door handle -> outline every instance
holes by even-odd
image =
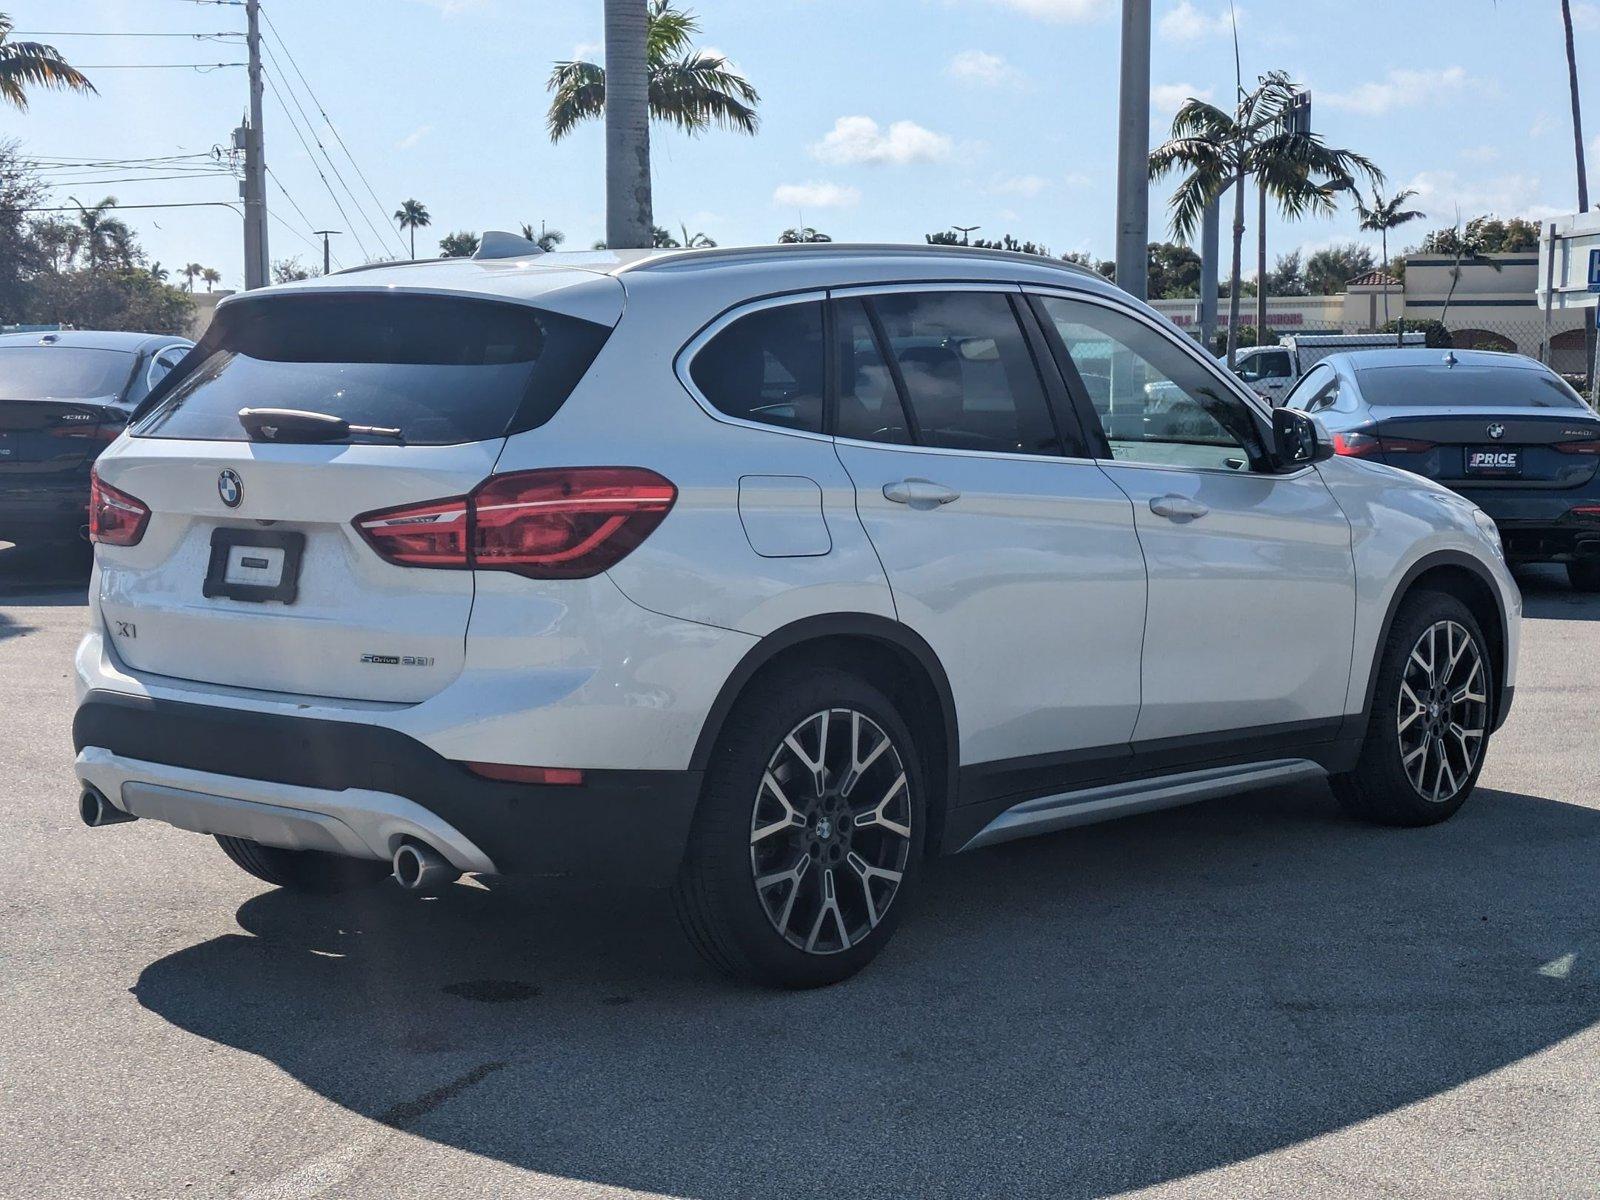
[[[1176,521],[1189,521],[1205,516],[1209,511],[1209,507],[1201,503],[1179,495],[1166,495],[1150,499],[1149,508],[1153,514]]]
[[[924,479],[910,478],[885,484],[882,490],[884,497],[892,502],[908,505],[917,509],[932,509],[959,500],[960,492]]]

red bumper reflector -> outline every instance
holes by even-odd
[[[472,773],[485,778],[499,781],[530,784],[557,785],[581,785],[585,779],[583,769],[510,765],[481,762],[464,762],[465,767]]]

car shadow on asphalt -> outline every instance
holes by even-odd
[[[1554,565],[1517,566],[1514,576],[1523,596],[1524,616],[1531,619],[1600,620],[1600,595],[1578,592],[1569,585],[1564,568]]]
[[[661,894],[596,895],[533,885],[455,886],[439,899],[417,900],[388,887],[329,902],[269,890],[238,909],[239,932],[181,950],[147,966],[134,989],[142,1006],[193,1035],[260,1056],[346,1109],[417,1136],[555,1176],[701,1198],[801,1193],[1103,1196],[1243,1160],[1422,1100],[1552,1046],[1600,1019],[1593,895],[1600,812],[1533,796],[1483,790],[1453,821],[1431,830],[1379,830],[1345,820],[1318,784],[1233,798],[933,862],[920,903],[890,948],[858,979],[825,991],[785,995],[730,985],[702,967],[683,944]]]

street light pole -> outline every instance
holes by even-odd
[[[1151,21],[1151,0],[1123,0],[1121,43],[1121,93],[1119,111],[1119,152],[1117,202],[1116,284],[1138,299],[1146,299],[1147,290]]]
[[[324,254],[323,275],[331,274],[329,239],[330,235],[342,234],[340,230],[315,230],[314,235],[322,237]]]

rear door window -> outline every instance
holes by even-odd
[[[870,304],[879,321],[893,366],[900,379],[916,442],[926,447],[1057,456],[1063,452],[1037,369],[1007,293],[954,291],[893,293],[871,297]]]
[[[729,417],[813,433],[822,431],[824,382],[823,305],[818,300],[772,305],[737,318],[720,331],[693,357],[689,373],[696,387],[711,405]]]
[[[591,363],[610,331],[592,322],[518,305],[453,297],[354,294],[350,295],[277,297],[225,306],[196,351],[196,364],[137,426],[136,436],[219,441],[250,440],[237,418],[241,408],[287,408],[334,415],[355,424],[398,429],[404,443],[435,445],[485,441],[538,426],[554,414]]]

